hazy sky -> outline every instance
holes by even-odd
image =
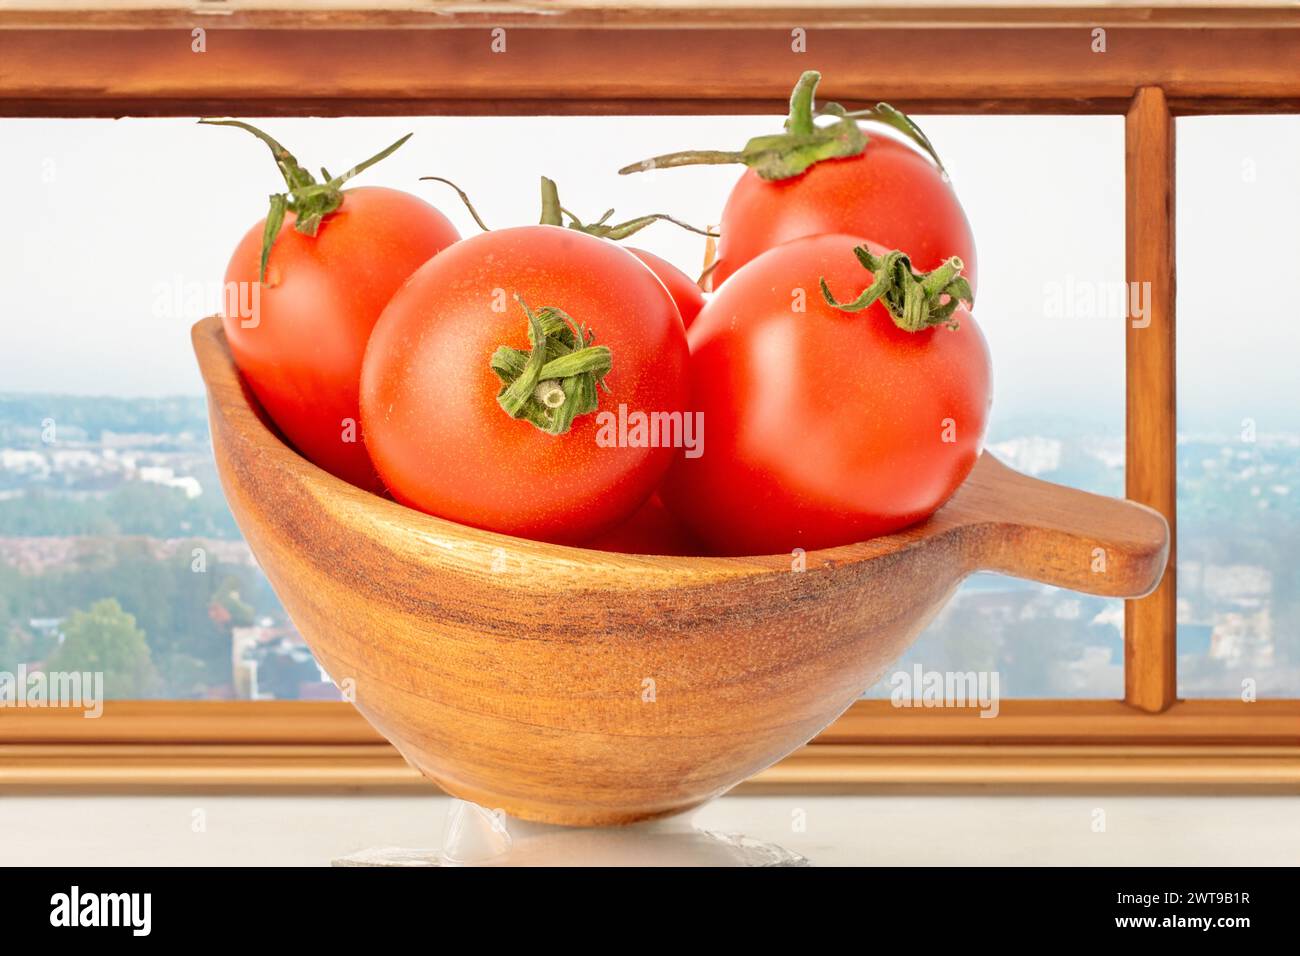
[[[0,330],[0,390],[150,396],[201,391],[188,340],[189,325],[212,307],[235,241],[265,213],[267,195],[283,186],[264,146],[240,130],[199,127],[189,119],[25,120],[0,119],[0,173],[8,187],[0,246],[0,277],[8,299]],[[951,173],[975,230],[980,258],[980,294],[975,313],[993,349],[998,415],[1056,414],[1122,427],[1124,338],[1122,316],[1089,308],[1089,297],[1112,291],[1124,278],[1123,122],[1119,117],[922,117],[922,122]],[[1252,415],[1262,431],[1283,412],[1300,418],[1300,328],[1287,298],[1300,254],[1300,118],[1242,117],[1179,120],[1180,400],[1186,410],[1220,419]],[[759,117],[255,119],[313,168],[344,169],[412,130],[409,144],[357,181],[409,189],[439,205],[467,235],[477,230],[449,189],[416,180],[429,173],[452,178],[471,194],[490,226],[536,222],[538,175],[556,177],[566,206],[591,218],[613,205],[622,218],[656,210],[700,224],[715,222],[738,168],[693,168],[618,178],[619,165],[654,154],[687,147],[737,147],[752,134],[777,130],[780,119]],[[702,261],[702,239],[659,224],[635,240],[693,273]],[[1279,276],[1279,293],[1251,293],[1252,273]]]

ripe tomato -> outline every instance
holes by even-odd
[[[954,255],[964,261],[967,280],[975,287],[976,252],[971,229],[955,193],[938,168],[927,157],[892,137],[872,133],[864,151],[858,156],[820,161],[796,177],[772,181],[764,180],[752,169],[746,170],[730,194],[719,222],[718,263],[712,274],[715,289],[743,265],[769,249],[795,238],[825,233],[865,235],[889,249],[906,250],[918,269],[929,272]]]
[[[963,260],[968,283],[975,288],[975,248],[970,226],[930,141],[910,118],[884,103],[852,114],[833,102],[815,108],[814,96],[821,74],[807,70],[794,87],[784,133],[755,137],[739,152],[689,151],[656,157],[620,169],[625,174],[682,165],[741,163],[749,167],[731,192],[720,220],[717,264],[712,273],[712,287],[717,288],[738,269],[766,250],[799,237],[828,233],[863,234],[891,249],[903,249],[920,271],[930,271],[953,256]],[[882,124],[902,133],[924,152],[919,152],[895,138],[859,127],[859,117]],[[832,120],[818,126],[817,119]]]
[[[361,371],[361,414],[372,459],[395,500],[445,518],[500,532],[556,542],[579,542],[609,529],[633,514],[647,500],[671,462],[672,447],[650,447],[650,433],[608,427],[617,414],[680,413],[685,409],[687,347],[678,312],[655,276],[626,249],[569,228],[538,225],[491,231],[459,242],[420,268],[390,302],[374,329]],[[497,368],[503,351],[523,364],[532,345],[529,316],[564,327],[553,310],[560,310],[595,335],[588,349],[607,348],[608,372],[590,372],[593,413],[579,411],[566,432],[548,433],[551,398],[565,411],[581,392],[575,379],[539,384],[514,417],[504,409],[505,391]]]
[[[685,327],[689,329],[705,302],[703,291],[697,283],[674,265],[661,257],[642,249],[631,247],[627,247],[629,251],[646,265],[661,281],[677,307]]]
[[[731,554],[769,554],[833,546],[888,533],[925,518],[946,501],[968,475],[981,449],[990,401],[990,360],[983,335],[965,308],[955,310],[956,330],[940,326],[905,332],[880,300],[855,314],[830,306],[818,289],[821,276],[839,300],[853,299],[874,280],[853,254],[862,239],[832,234],[794,240],[760,255],[734,275],[708,302],[690,330],[692,409],[702,411],[708,438],[703,456],[677,458],[662,491],[666,505],[715,550]]]
[[[366,342],[389,299],[417,268],[459,238],[454,225],[428,203],[400,191],[365,186],[347,191],[341,207],[324,221],[314,238],[294,231],[294,213],[289,212],[266,262],[266,279],[260,290],[260,312],[255,325],[227,308],[224,323],[231,354],[261,405],[293,445],[324,470],[364,489],[382,488],[365,449],[357,397]],[[264,222],[260,222],[245,234],[226,270],[226,284],[256,284]]]
[[[287,439],[312,462],[340,478],[368,490],[383,491],[366,451],[360,425],[358,391],[362,357],[372,328],[394,292],[424,262],[460,238],[448,218],[420,199],[401,191],[376,187],[340,189],[344,182],[397,149],[406,138],[341,175],[319,185],[286,149],[265,133],[240,121],[202,121],[244,129],[267,143],[286,182],[286,193],[272,197],[270,215],[247,233],[236,248],[226,272],[226,305],[222,323],[235,361],[256,398]]]
[[[255,324],[228,310],[222,321],[234,358],[255,396],[291,443],[312,462],[354,485],[376,491],[381,487],[364,445],[357,398],[362,359],[372,328],[395,291],[422,264],[459,238],[453,224],[434,208],[408,193],[377,187],[347,189],[342,207],[323,221],[315,238],[294,231],[294,214],[289,212],[271,251]],[[264,223],[259,223],[239,242],[226,273],[226,283],[256,284]]]

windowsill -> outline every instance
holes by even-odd
[[[697,825],[777,843],[821,865],[905,866],[910,865],[1293,865],[1300,856],[1300,797],[1110,796],[816,796],[730,796],[706,806],[697,816]],[[213,796],[198,794],[187,796],[0,797],[1,865],[325,865],[334,858],[374,846],[438,847],[450,800],[442,796]],[[1105,832],[1093,832],[1098,811],[1105,813]],[[201,812],[207,829],[195,833],[196,812]]]

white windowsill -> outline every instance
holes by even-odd
[[[725,797],[698,812],[697,825],[777,843],[822,865],[1293,865],[1300,861],[1300,797],[962,796],[839,797]],[[326,865],[333,858],[376,846],[439,847],[450,801],[445,797],[307,796],[192,796],[0,796],[0,865]],[[1098,810],[1105,814],[1105,832],[1093,832]],[[195,832],[200,813],[206,829]]]

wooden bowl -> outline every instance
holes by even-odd
[[[259,563],[319,661],[337,682],[354,681],[357,708],[416,768],[455,796],[529,820],[570,825],[621,824],[682,811],[716,796],[805,743],[848,707],[897,658],[969,573],[987,569],[1103,596],[1138,597],[1156,587],[1166,562],[1169,536],[1162,516],[1145,507],[1057,486],[1015,473],[986,454],[956,496],[931,519],[902,533],[808,554],[734,558],[634,556],[550,545],[486,532],[429,516],[350,486],[301,458],[268,426],[234,366],[218,319],[197,323],[192,337],[208,393],[213,445],[226,497]]]

